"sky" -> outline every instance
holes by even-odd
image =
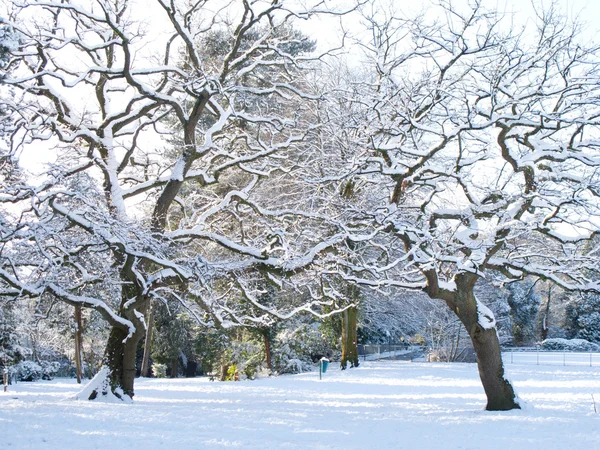
[[[571,18],[579,17],[584,23],[589,22],[584,32],[591,37],[598,37],[599,28],[596,21],[600,18],[600,1],[596,0],[483,0],[483,5],[488,8],[514,15],[517,21],[525,21],[534,14],[534,5],[540,5],[549,6],[553,1],[562,13]],[[307,24],[306,28],[318,41],[325,42],[335,41],[335,35],[337,34],[339,19],[325,16],[314,20],[312,24]],[[389,4],[395,11],[409,15],[421,13],[438,0],[381,0],[378,4]],[[346,29],[351,32],[354,26],[362,21],[357,15],[345,19]],[[473,2],[473,0],[445,0],[458,7]]]

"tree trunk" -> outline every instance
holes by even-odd
[[[548,323],[550,312],[551,298],[552,288],[553,286],[549,284],[548,287],[548,292],[547,301],[545,309],[542,320],[541,337],[542,341],[546,340],[548,334],[549,328]]]
[[[171,361],[171,378],[177,378],[178,374],[178,358],[172,358]]]
[[[76,373],[77,383],[81,385],[82,375],[82,357],[81,359],[82,351],[82,323],[81,306],[75,306],[75,311],[74,318],[76,330],[75,331],[75,359]]]
[[[133,382],[134,376],[126,376],[126,370],[131,368],[130,359],[124,355],[129,352],[125,350],[126,344],[122,341],[130,342],[131,338],[127,339],[128,335],[128,330],[117,327],[113,327],[110,332],[105,352],[104,363],[110,371],[109,379],[112,391],[119,387],[128,395],[133,395]],[[134,370],[133,375],[136,375]]]
[[[89,378],[93,378],[95,374],[95,365],[94,352],[92,349],[88,355],[88,362]]]
[[[109,380],[112,392],[119,397],[120,395],[116,390],[120,387],[124,394],[133,397],[134,393],[134,382],[136,371],[136,353],[138,344],[143,336],[143,327],[136,327],[136,331],[129,336],[129,330],[121,327],[113,327],[110,333],[104,357],[104,365],[110,370]],[[90,399],[96,398],[93,393]]]
[[[197,366],[198,368],[198,364],[197,362],[189,359],[185,369],[185,377],[188,378],[192,378],[196,376]]]
[[[135,299],[136,288],[130,284],[123,287],[121,305],[119,316],[129,320],[133,326],[133,330],[124,324],[114,324],[109,335],[103,360],[103,364],[108,370],[108,383],[113,394],[119,398],[124,395],[132,398],[134,394],[134,381],[136,373],[136,357],[138,344],[145,334],[143,316],[148,307],[149,299],[143,297],[136,299],[134,303],[131,299]],[[96,396],[105,394],[105,392],[99,392],[96,388],[88,399],[93,400]]]
[[[147,318],[147,328],[145,337],[143,358],[142,360],[141,377],[151,377],[150,356],[152,344],[153,322],[153,309],[150,305],[149,311]]]
[[[220,381],[226,381],[228,376],[229,367],[231,366],[227,365],[222,365],[220,369]]]
[[[265,349],[265,353],[267,369],[272,372],[272,364],[271,345],[271,341],[270,336],[271,334],[269,330],[265,330],[267,331],[263,333]]]
[[[493,315],[483,304],[479,303],[474,294],[473,289],[478,275],[470,274],[461,274],[455,277],[456,291],[452,299],[447,299],[448,306],[456,313],[468,332],[473,344],[476,354],[479,373],[487,399],[486,409],[490,411],[520,409],[513,387],[504,376],[504,370],[499,341]]]
[[[358,367],[359,363],[358,357],[357,340],[357,314],[358,312],[356,307],[352,306],[344,311],[342,314],[342,349],[341,366],[342,370],[346,370],[348,362],[350,363],[350,367]]]

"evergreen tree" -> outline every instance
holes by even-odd
[[[20,362],[23,358],[22,349],[18,342],[18,338],[16,326],[16,320],[13,309],[11,304],[7,303],[3,304],[0,303],[0,367],[3,369]]]
[[[512,320],[512,329],[513,341],[516,346],[530,344],[534,340],[535,320],[540,304],[540,298],[536,292],[534,283],[528,280],[527,281],[514,283],[510,284],[507,289],[507,301],[510,308],[510,316]]]
[[[591,342],[600,342],[600,296],[593,294],[582,294],[568,305],[566,311],[566,325],[567,337],[574,338],[584,339]]]
[[[188,360],[192,355],[193,338],[192,335],[192,325],[191,320],[181,311],[175,310],[170,310],[165,304],[157,303],[154,317],[155,323],[155,331],[152,346],[152,359],[158,363],[167,365],[170,368],[169,373],[172,378],[178,377],[179,371],[179,363],[180,359],[186,370]]]

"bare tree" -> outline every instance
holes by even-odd
[[[373,7],[363,14],[373,37],[369,44],[361,44],[371,71],[366,81],[351,84],[338,98],[343,106],[342,122],[351,125],[352,140],[337,132],[336,140],[345,142],[353,155],[347,170],[355,182],[365,182],[369,187],[371,208],[354,213],[362,224],[369,216],[374,226],[386,231],[372,241],[378,250],[362,257],[362,264],[347,265],[352,280],[370,286],[390,285],[427,292],[430,297],[444,301],[465,326],[475,349],[488,410],[506,410],[520,407],[513,389],[504,374],[494,315],[473,293],[478,279],[496,276],[509,281],[531,275],[549,280],[568,290],[597,291],[598,250],[583,245],[598,232],[599,194],[598,126],[600,122],[599,48],[579,39],[577,25],[560,16],[555,8],[538,12],[536,24],[514,31],[505,17],[485,10],[479,0],[461,8],[442,0],[436,8],[442,19],[408,18]],[[332,171],[324,179],[334,179]]]
[[[110,391],[119,396],[133,396],[136,346],[145,333],[145,318],[151,298],[188,303],[190,297],[207,313],[209,322],[230,324],[252,319],[236,312],[236,304],[228,301],[228,288],[215,289],[218,277],[241,278],[244,271],[256,268],[273,276],[292,274],[310,264],[319,253],[345,238],[346,232],[336,224],[322,228],[328,233],[305,233],[307,223],[320,220],[313,210],[305,213],[285,203],[285,189],[261,205],[254,198],[271,180],[289,177],[301,162],[307,140],[316,129],[311,119],[320,99],[309,90],[303,76],[321,57],[304,51],[306,39],[292,28],[295,22],[319,13],[331,13],[318,2],[304,7],[277,1],[155,1],[87,0],[78,1],[26,0],[9,12],[10,22],[20,37],[18,48],[11,48],[13,73],[3,79],[4,86],[15,90],[15,96],[7,103],[17,127],[10,140],[14,149],[41,148],[57,155],[48,179],[34,187],[24,183],[6,185],[1,198],[3,212],[14,221],[3,223],[0,271],[4,296],[54,296],[75,306],[93,307],[112,326],[104,358],[109,380],[92,391],[90,399]],[[285,317],[299,310],[317,312],[327,298],[317,299],[281,313]],[[82,189],[78,184],[84,177],[90,185]],[[256,301],[263,314],[272,312]],[[89,265],[100,258],[105,264]]]

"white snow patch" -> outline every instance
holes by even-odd
[[[84,388],[75,395],[74,399],[79,400],[88,400],[92,392],[96,391],[98,394],[94,401],[100,401],[110,403],[121,403],[125,402],[129,403],[132,399],[119,388],[114,391],[122,398],[118,397],[112,392],[109,379],[110,371],[105,365]]]
[[[491,329],[496,326],[496,322],[495,317],[493,313],[490,309],[477,299],[476,298],[477,306],[478,318],[478,322],[482,328],[487,329]]]
[[[446,290],[450,291],[455,292],[457,288],[456,285],[457,284],[453,281],[449,281],[447,282],[443,281],[439,281],[438,284],[440,288]]]

